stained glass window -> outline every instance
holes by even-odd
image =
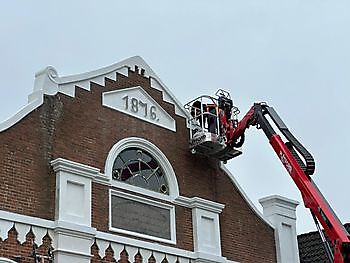
[[[151,154],[144,150],[139,148],[129,148],[122,151],[117,157],[114,162],[112,176],[113,180],[124,182],[129,184],[147,189],[153,191],[158,192],[169,195],[169,189],[167,180],[164,171],[155,158]]]

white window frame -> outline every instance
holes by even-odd
[[[121,140],[113,146],[108,155],[105,165],[105,173],[110,182],[111,186],[129,191],[136,192],[149,197],[167,201],[170,202],[174,201],[175,199],[179,197],[179,191],[178,184],[175,173],[170,163],[166,157],[159,148],[150,142],[142,138],[136,137],[130,137]],[[112,179],[113,164],[118,155],[124,150],[132,147],[139,148],[146,151],[152,155],[152,156],[159,164],[163,169],[168,183],[169,191],[169,195],[164,194],[149,190],[144,188],[131,185],[124,182],[117,181]]]
[[[109,194],[109,230],[118,233],[125,234],[133,236],[147,239],[167,243],[172,244],[176,244],[176,228],[175,209],[174,205],[167,204],[150,199],[135,195],[112,189],[110,189]],[[171,239],[166,239],[153,236],[136,232],[118,228],[112,226],[112,196],[116,196],[124,198],[130,200],[161,208],[169,210],[170,218],[170,233]]]

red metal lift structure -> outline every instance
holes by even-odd
[[[190,132],[190,150],[194,153],[205,155],[225,162],[241,154],[240,148],[244,142],[246,129],[252,126],[262,130],[268,139],[273,149],[300,191],[304,202],[305,207],[309,208],[322,239],[323,243],[329,262],[338,263],[350,263],[350,236],[326,200],[313,181],[310,176],[314,173],[315,167],[315,163],[313,157],[297,139],[292,134],[273,108],[264,103],[255,103],[239,122],[237,117],[239,110],[234,105],[229,93],[223,90],[218,90],[216,97],[206,96],[199,97],[191,101],[185,105],[191,116],[189,120]],[[333,252],[328,244],[319,224],[321,224],[326,234],[333,245]],[[271,120],[284,137],[284,141],[276,132],[270,121]]]

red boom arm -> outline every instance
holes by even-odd
[[[245,130],[251,126],[255,126],[262,129],[268,138],[271,145],[284,166],[301,192],[305,206],[310,209],[312,213],[322,225],[326,234],[332,242],[334,246],[333,263],[350,263],[350,239],[348,233],[310,177],[314,170],[314,163],[312,157],[302,145],[293,136],[274,110],[270,107],[261,103],[256,103],[236,126],[232,131],[225,134],[231,134],[227,139],[228,145],[235,142],[244,135]],[[277,135],[265,116],[267,113],[284,135],[288,141],[285,143],[278,134]],[[299,156],[302,155],[306,160],[304,163]],[[296,149],[300,153],[296,155]]]

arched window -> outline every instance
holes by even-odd
[[[169,161],[159,148],[145,139],[136,137],[130,137],[121,140],[113,146],[108,155],[105,167],[105,173],[110,180],[112,186],[114,186],[157,198],[171,201],[175,199],[179,196],[179,192],[177,180],[173,169]]]
[[[165,194],[169,194],[168,184],[166,176],[164,171],[162,167],[156,159],[147,151],[143,149],[134,147],[130,147],[125,149],[119,153],[115,160],[113,165],[112,178],[114,180],[127,183],[136,186],[141,187],[153,191]]]
[[[179,191],[176,177],[173,169],[170,163],[160,149],[145,139],[133,137],[123,139],[114,145],[110,151],[107,158],[105,168],[105,173],[108,177],[111,185],[109,202],[110,206],[109,229],[116,232],[153,240],[174,244],[176,243],[175,207],[173,202],[179,195]]]

